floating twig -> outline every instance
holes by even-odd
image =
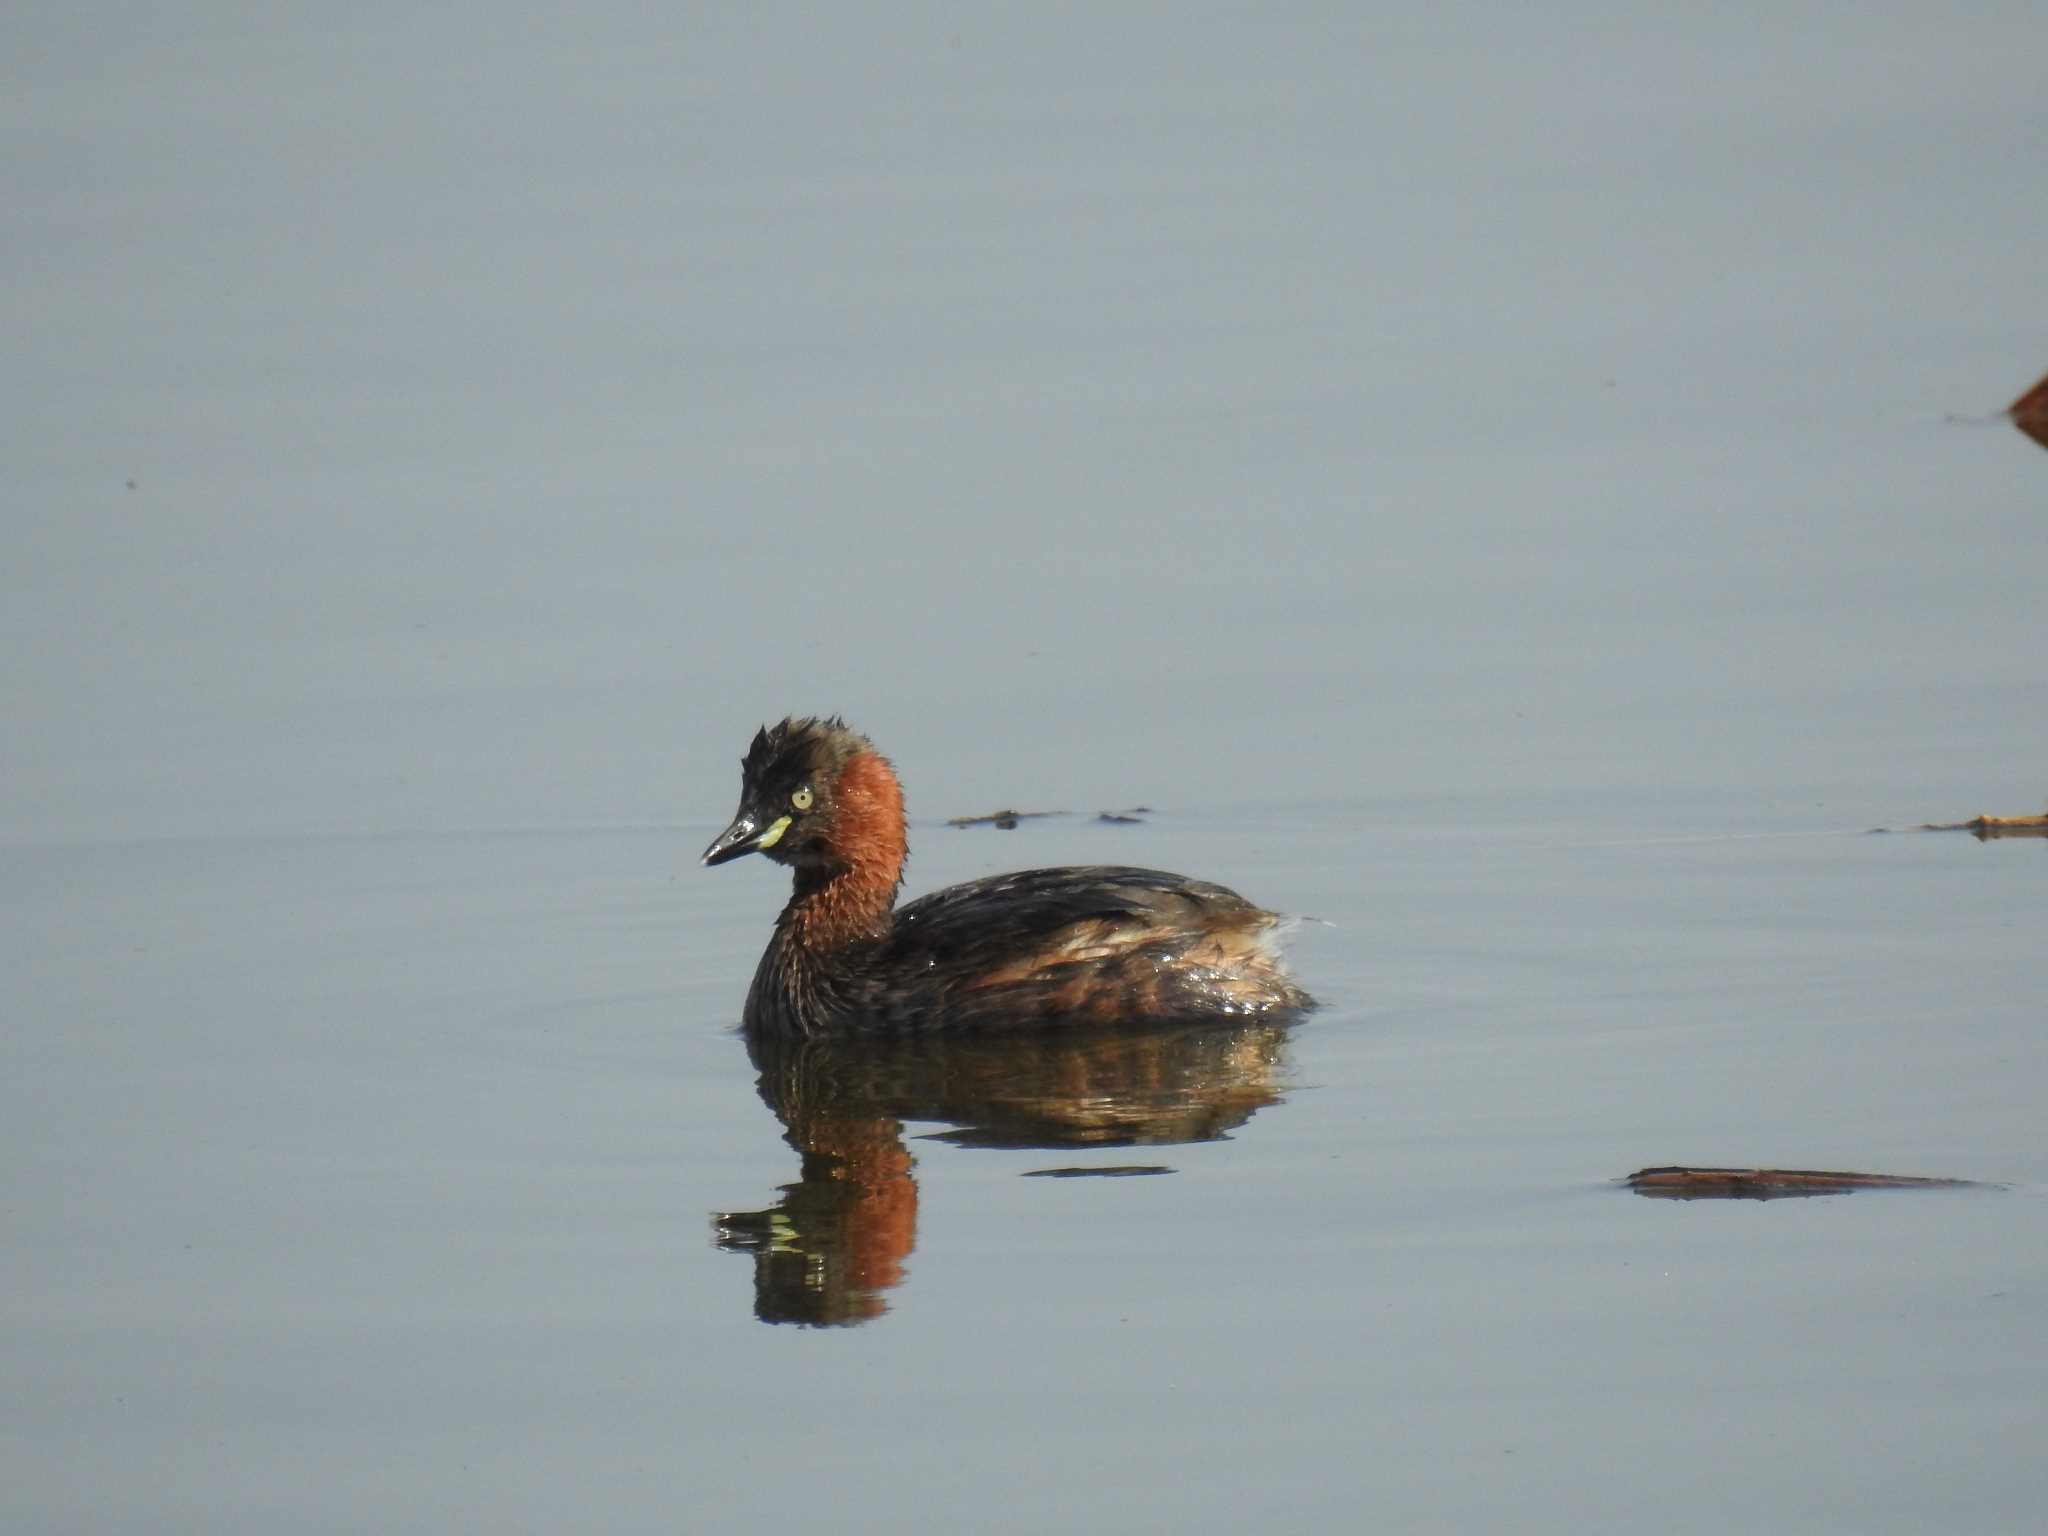
[[[1112,1178],[1166,1175],[1175,1172],[1172,1167],[1161,1165],[1116,1165],[1095,1167],[1062,1167],[1028,1170],[1021,1177],[1067,1178],[1097,1177]]]
[[[1668,1199],[1770,1199],[1853,1193],[1860,1190],[1954,1188],[1998,1189],[2004,1186],[1962,1179],[1903,1176],[1834,1171],[1670,1166],[1640,1169],[1623,1181],[1630,1190],[1648,1197]]]
[[[1997,817],[1986,814],[1962,822],[1921,824],[1911,829],[1917,831],[1944,832],[1955,831],[1968,832],[1982,839],[2005,837],[2048,837],[2048,814],[2013,817]]]
[[[949,818],[947,825],[954,827],[965,827],[981,825],[991,825],[1001,830],[1012,830],[1023,820],[1065,816],[1073,813],[1062,811],[1043,811],[1023,812],[1007,809],[980,815]]]
[[[1013,830],[1021,821],[1069,816],[1075,814],[1067,811],[1037,811],[1025,812],[1012,809],[1006,809],[980,815],[948,818],[947,825],[954,827],[989,825],[1001,830]],[[1099,823],[1126,824],[1141,824],[1143,816],[1151,814],[1150,807],[1138,806],[1119,812],[1100,811],[1094,819]]]

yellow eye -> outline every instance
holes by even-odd
[[[813,792],[810,786],[804,785],[797,788],[791,796],[791,805],[795,810],[800,812],[809,810],[814,802]]]

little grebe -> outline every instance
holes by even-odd
[[[1221,886],[1155,870],[1112,866],[1036,869],[973,880],[895,907],[907,854],[902,792],[892,767],[867,740],[835,718],[791,718],[757,733],[742,763],[742,793],[738,815],[702,856],[712,866],[757,851],[794,868],[794,890],[754,976],[744,1012],[749,1027],[793,1034],[1196,1019],[1307,1009],[1314,1001],[1287,976],[1275,939],[1280,919]]]

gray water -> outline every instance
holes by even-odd
[[[1990,415],[2047,367],[2038,6],[1719,9],[884,8],[41,8],[15,16],[0,61],[7,245],[0,785],[1,1486],[10,1530],[1177,1529],[2019,1531],[2038,1524],[2048,1349],[2041,925],[2048,844],[1868,830],[2042,809],[2048,787],[2040,559],[2048,532],[2048,457]],[[756,1064],[732,1025],[785,884],[762,860],[699,871],[756,723],[839,709],[897,759],[913,811],[910,892],[1020,864],[1118,860],[1188,870],[1307,916],[1293,953],[1324,1007],[1300,1026],[1009,1054],[854,1052]],[[1613,1181],[1662,1162],[1862,1169],[1993,1181],[2005,1189],[1735,1203],[1642,1200]],[[943,821],[1008,805],[1077,812],[997,832]]]

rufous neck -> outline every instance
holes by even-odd
[[[833,788],[832,862],[828,865],[798,868],[789,915],[797,938],[810,946],[826,948],[886,931],[908,856],[902,794],[891,765],[877,753],[863,751],[846,761]]]

